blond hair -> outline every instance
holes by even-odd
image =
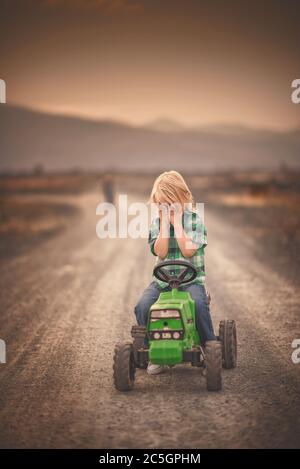
[[[154,183],[150,198],[150,203],[166,203],[170,204],[179,202],[180,204],[193,203],[193,198],[190,190],[181,174],[176,171],[171,170],[163,173],[158,176]]]

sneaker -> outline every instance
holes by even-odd
[[[165,370],[166,372],[167,367],[162,365],[152,364],[154,363],[149,362],[148,365],[147,369],[147,373],[151,375],[156,375],[164,372]]]

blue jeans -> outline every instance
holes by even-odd
[[[189,285],[179,287],[180,291],[188,291],[195,302],[196,312],[196,327],[201,339],[202,344],[210,340],[216,340],[211,319],[210,310],[205,289],[203,285],[194,283]],[[153,281],[144,291],[140,299],[135,307],[135,313],[138,325],[146,326],[148,317],[149,310],[152,304],[156,302],[161,292],[166,291],[170,291],[170,286],[163,289],[158,288],[157,283]]]

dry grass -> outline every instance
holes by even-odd
[[[250,190],[246,190],[243,192],[239,191],[237,192],[225,193],[221,193],[211,196],[210,200],[219,203],[223,205],[235,207],[269,207],[287,207],[296,208],[300,206],[300,194],[295,193],[283,194],[279,192],[254,193]]]
[[[79,193],[97,182],[98,176],[86,174],[53,174],[49,175],[39,175],[17,176],[0,176],[0,193],[10,194],[19,193]]]
[[[53,203],[28,200],[15,196],[7,198],[4,197],[0,198],[0,235],[6,235],[13,234],[22,237],[27,237],[33,235],[37,235],[58,230],[67,224],[68,218],[75,210],[72,206]]]

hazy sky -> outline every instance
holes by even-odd
[[[6,80],[8,102],[45,110],[101,118],[105,117],[119,119],[138,124],[163,117],[194,125],[217,123],[239,123],[253,126],[284,129],[300,125],[300,105],[293,104],[290,99],[292,79],[300,78],[300,2],[279,0],[266,1],[136,0],[0,0],[0,77]]]

